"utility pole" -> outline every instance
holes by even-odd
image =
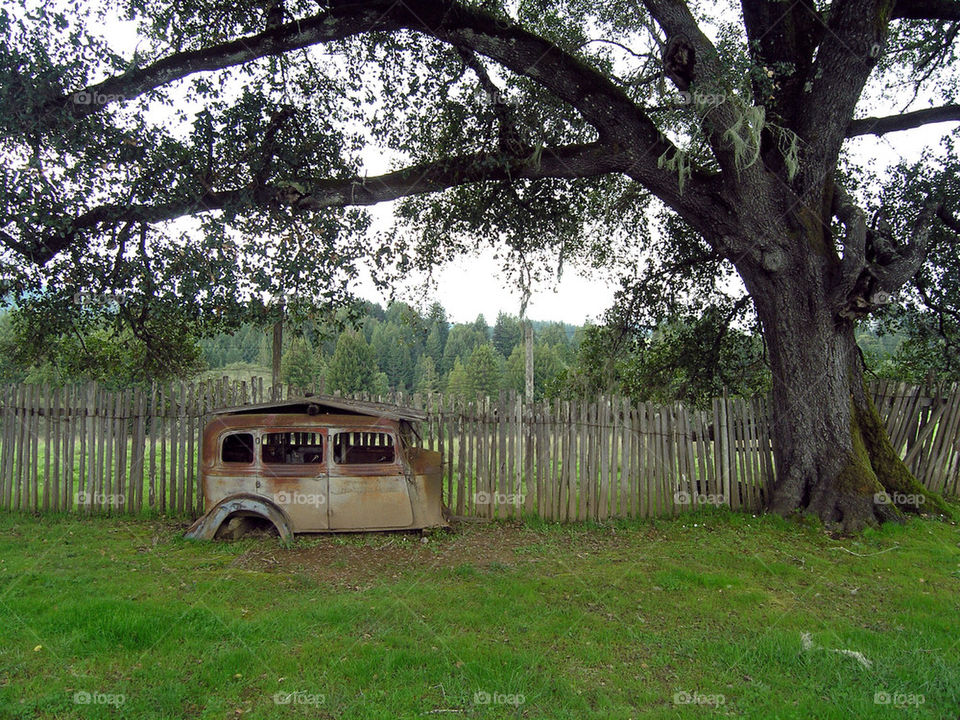
[[[525,351],[525,397],[528,402],[532,402],[534,391],[534,373],[533,338],[532,323],[527,319],[523,320]]]
[[[281,399],[282,390],[281,383],[281,368],[283,333],[283,309],[281,305],[279,320],[278,318],[273,325],[272,358],[272,380],[271,399],[275,401]]]

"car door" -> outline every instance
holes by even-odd
[[[258,491],[280,506],[290,517],[295,533],[328,530],[328,446],[327,429],[314,427],[277,427],[263,430],[260,435],[259,449],[261,464],[261,486]]]
[[[383,529],[409,527],[414,521],[408,486],[394,432],[387,429],[343,428],[331,432],[330,446],[329,505],[329,528],[340,530]]]

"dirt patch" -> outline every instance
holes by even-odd
[[[539,532],[520,523],[480,523],[458,522],[449,530],[422,536],[418,533],[404,532],[300,536],[292,548],[283,548],[272,542],[251,549],[236,564],[242,567],[256,571],[305,574],[338,587],[361,590],[376,581],[416,577],[435,569],[453,569],[468,565],[480,570],[508,568],[537,561],[543,557],[545,544],[567,544],[570,538]],[[595,533],[589,533],[590,546],[598,540]]]

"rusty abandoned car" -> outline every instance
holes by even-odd
[[[417,447],[415,423],[426,418],[420,411],[335,397],[316,396],[222,410],[205,427],[202,440],[201,479],[205,514],[190,527],[186,536],[195,539],[233,538],[260,529],[274,530],[286,541],[298,533],[392,530],[420,530],[448,525],[442,500],[442,459],[439,453]]]

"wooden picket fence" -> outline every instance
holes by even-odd
[[[445,496],[455,515],[507,518],[530,512],[548,520],[575,521],[671,515],[709,503],[754,510],[762,507],[766,486],[774,474],[765,400],[715,399],[711,411],[691,411],[679,405],[633,404],[624,398],[605,398],[595,402],[568,401],[525,405],[516,399],[430,407],[425,444],[445,455]]]
[[[945,495],[957,496],[960,492],[960,392],[956,384],[925,387],[879,379],[872,388],[876,406],[886,426],[893,445],[915,476],[929,489]]]
[[[710,503],[753,512],[761,507],[775,473],[770,440],[771,414],[767,399],[716,398],[709,410],[694,410],[678,405],[635,404],[626,399],[524,403],[514,395],[471,402],[437,396],[399,395],[373,399],[425,409],[428,418],[420,428],[422,443],[444,457],[444,499],[456,516],[506,518],[529,514],[560,521],[604,520],[615,517],[669,516]],[[49,389],[30,384],[0,387],[0,508],[36,512],[161,513],[194,517],[202,511],[198,463],[202,428],[219,408],[269,401],[262,378],[240,381],[222,380],[111,392],[95,385]],[[955,386],[928,389],[881,381],[874,388],[877,405],[899,453],[928,488],[956,496],[960,472],[960,394]],[[277,388],[276,399],[298,395],[297,388]]]
[[[123,512],[138,513],[145,510],[198,516],[202,508],[199,480],[200,433],[215,409],[265,401],[263,378],[232,382],[227,377],[198,384],[180,384],[114,392],[94,384],[50,389],[36,385],[8,385],[0,391],[0,508],[37,511]]]

